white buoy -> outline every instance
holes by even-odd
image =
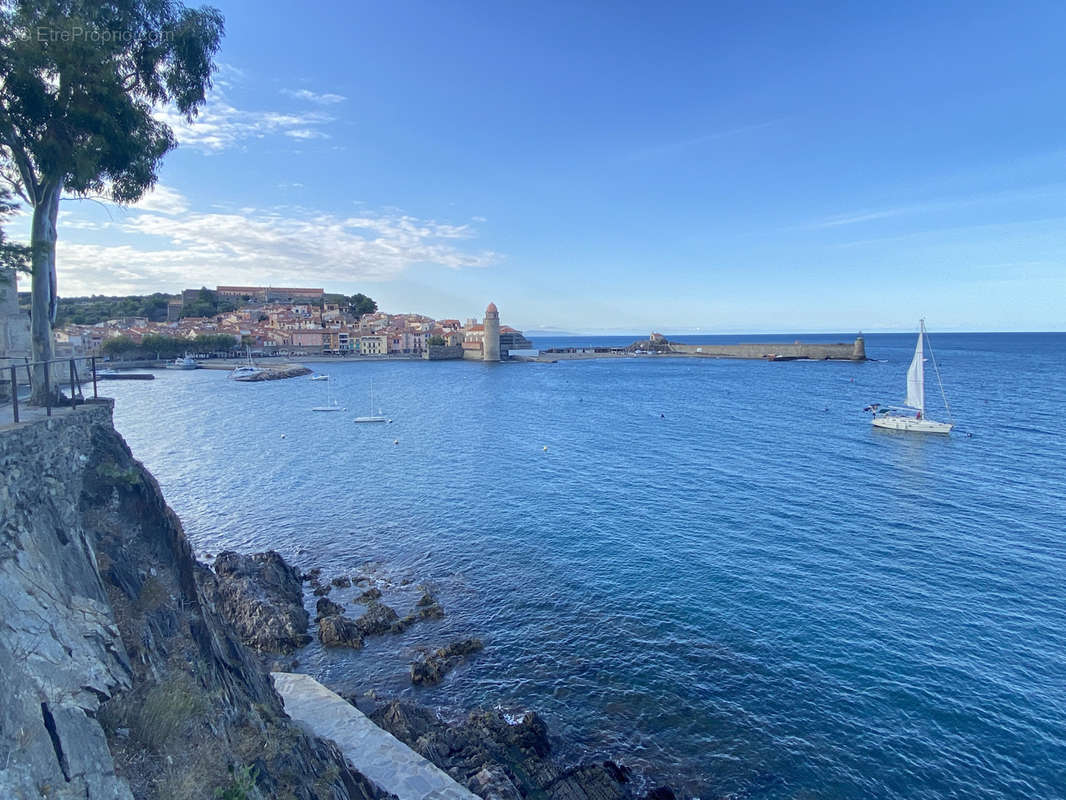
[[[546,452],[548,449],[547,445],[542,448],[544,449],[542,450]]]
[[[282,433],[280,437],[281,439],[285,439],[286,438],[286,434]]]
[[[398,439],[396,440],[394,440],[394,445],[398,445],[399,444]]]

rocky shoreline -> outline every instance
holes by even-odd
[[[546,724],[534,710],[512,715],[497,708],[469,710],[461,719],[446,722],[435,710],[411,701],[350,694],[343,695],[377,724],[486,800],[521,800],[528,797],[567,800],[673,800],[674,792],[664,785],[642,793],[645,782],[616,761],[586,759],[566,764],[554,752]],[[428,586],[416,586],[421,595],[410,612],[403,616],[383,602],[381,592],[367,575],[339,575],[325,581],[320,567],[302,574],[274,551],[247,555],[226,551],[213,558],[214,581],[208,592],[222,616],[272,671],[299,671],[298,651],[312,640],[312,631],[324,647],[360,650],[368,637],[401,635],[418,621],[442,618],[446,612]],[[471,637],[445,643],[436,648],[424,648],[409,667],[412,685],[432,685],[440,682],[451,668],[476,655],[485,645],[480,639]],[[358,592],[348,606],[328,596],[336,589]],[[304,604],[304,584],[316,601],[313,621]]]

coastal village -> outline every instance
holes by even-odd
[[[120,340],[134,349],[151,336],[188,340],[191,355],[209,355],[198,350],[199,342],[207,337],[230,336],[243,353],[286,356],[325,355],[442,359],[499,360],[508,358],[510,351],[534,348],[519,330],[501,324],[495,304],[489,303],[483,319],[436,319],[417,313],[391,314],[379,311],[357,315],[320,288],[244,286],[218,286],[214,289],[188,289],[168,304],[166,321],[152,321],[145,317],[126,317],[89,324],[68,324],[55,331],[56,357],[89,357],[109,354],[108,341]],[[186,307],[203,301],[206,297],[228,309],[210,316],[188,316],[183,313]],[[22,338],[13,332],[9,338]]]

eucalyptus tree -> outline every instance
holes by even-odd
[[[174,133],[155,113],[168,106],[191,120],[205,101],[223,32],[223,16],[214,8],[191,9],[171,0],[0,0],[0,168],[3,176],[33,210],[30,243],[32,294],[31,316],[33,355],[36,361],[51,359],[57,292],[55,253],[60,198],[66,193],[77,196],[101,195],[120,204],[134,202],[153,186],[162,157],[176,145]],[[43,401],[43,367],[34,372],[33,400]]]

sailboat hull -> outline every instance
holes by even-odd
[[[926,419],[918,419],[913,417],[885,415],[875,417],[872,421],[873,426],[887,429],[923,433],[948,434],[952,428],[952,424],[933,421]]]

